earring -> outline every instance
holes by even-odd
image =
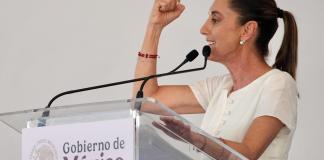
[[[240,42],[240,45],[244,45],[246,41],[247,40],[240,40],[239,44]]]

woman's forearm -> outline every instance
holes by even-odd
[[[158,46],[159,41],[162,30],[162,27],[155,25],[148,25],[144,39],[142,47],[140,51],[141,53],[153,55],[153,54],[157,54]],[[137,78],[151,75],[156,74],[156,66],[157,64],[156,59],[152,58],[138,57],[137,63],[135,71],[135,78]],[[156,78],[152,79],[147,82],[144,88],[144,92],[145,96],[149,96],[153,94],[157,91],[158,88],[158,84]],[[141,81],[134,83],[133,90],[133,97],[135,97],[136,93],[140,88],[142,81]]]
[[[214,142],[215,141],[208,140],[208,137],[206,141],[206,142],[201,149],[201,150],[205,152],[211,156],[215,158],[222,159],[228,159],[230,156],[231,158],[231,152],[228,151],[223,148],[219,145]],[[224,143],[230,147],[243,155],[248,158],[252,160],[257,159],[258,155],[253,154],[247,146],[241,143],[234,142],[232,141],[220,139],[224,142],[222,143]]]

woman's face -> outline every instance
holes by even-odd
[[[209,60],[221,62],[227,62],[230,58],[235,56],[241,48],[239,43],[240,41],[240,37],[243,27],[239,23],[238,19],[239,15],[231,9],[229,7],[229,0],[215,0],[212,6],[211,5],[209,16],[207,20],[203,25],[201,29],[201,33],[206,36],[206,39],[210,46],[212,51]]]

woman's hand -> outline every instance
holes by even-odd
[[[152,10],[149,22],[149,25],[157,26],[163,28],[174,20],[181,15],[185,8],[184,5],[180,4],[180,0],[155,0]]]
[[[164,122],[165,123],[164,128],[155,122],[153,122],[153,125],[158,128],[171,137],[175,138],[173,139],[182,140],[178,138],[180,137],[193,144],[197,147],[200,148],[205,145],[206,141],[206,137],[205,137],[202,135],[192,131],[190,126],[183,123],[183,122],[172,117],[160,117],[160,120]],[[178,135],[177,136],[173,134],[174,133]],[[170,132],[171,130],[173,133]]]

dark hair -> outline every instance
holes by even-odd
[[[298,37],[297,30],[297,26],[294,17],[290,12],[281,10],[277,8],[276,2],[273,0],[230,0],[229,3],[231,8],[239,14],[239,21],[241,25],[245,24],[249,21],[257,21],[259,30],[256,40],[256,47],[262,55],[264,57],[268,56],[269,52],[268,45],[278,28],[278,23],[277,18],[283,18],[284,24],[285,25],[283,41],[276,57],[276,60],[272,67],[288,72],[296,80],[297,57]]]

